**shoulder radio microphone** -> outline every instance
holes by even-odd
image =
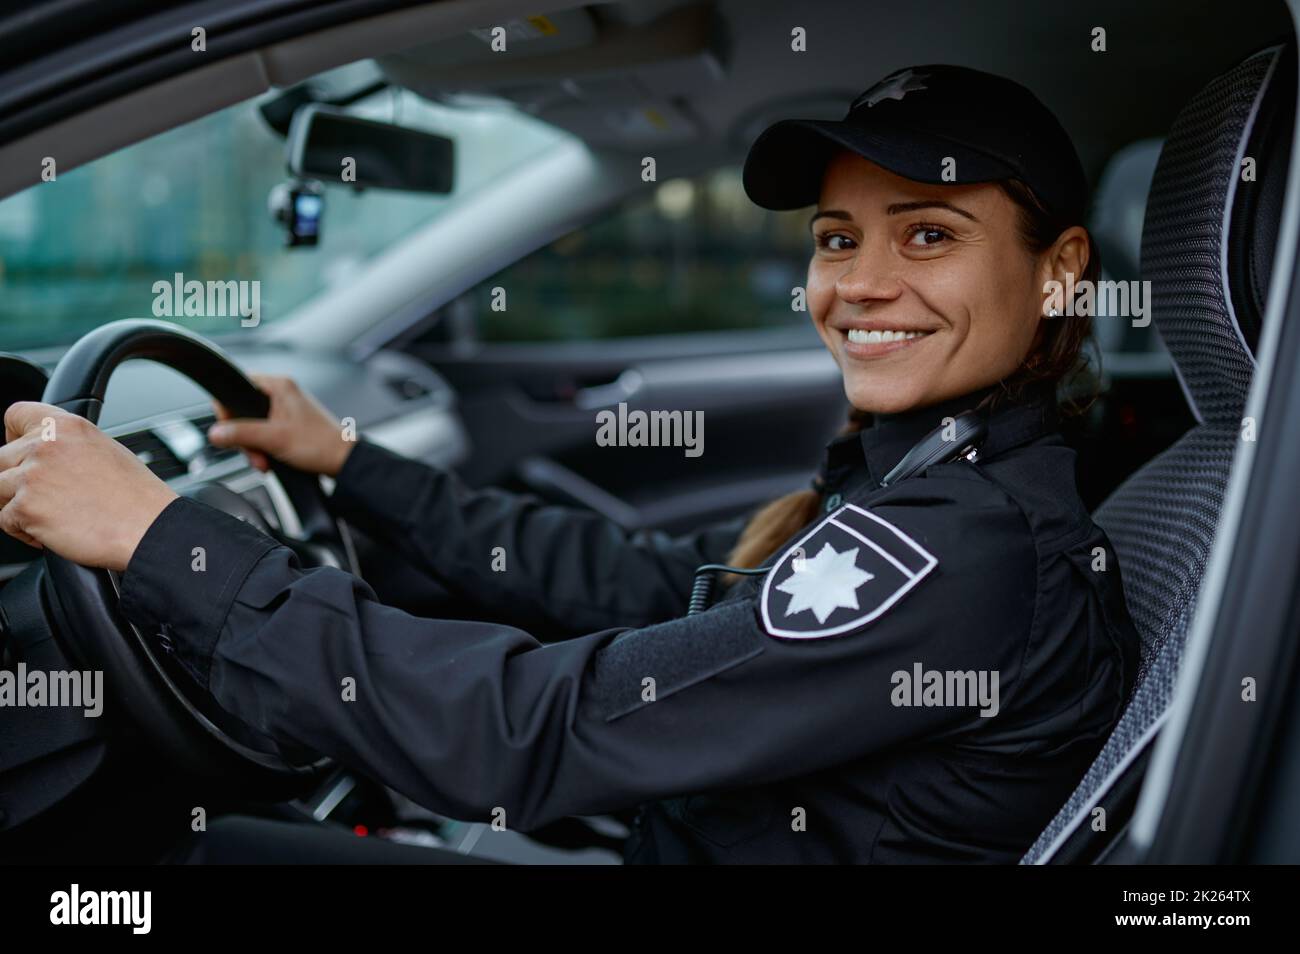
[[[978,459],[979,450],[987,436],[987,425],[984,415],[974,411],[966,411],[953,417],[951,422],[940,425],[915,444],[879,483],[880,488],[889,487],[938,465],[963,460],[973,462]],[[712,599],[712,593],[717,573],[724,572],[742,575],[760,575],[768,572],[771,567],[739,568],[716,564],[704,564],[695,571],[687,615],[694,615],[707,609]]]

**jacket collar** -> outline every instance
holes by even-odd
[[[896,414],[876,414],[859,432],[837,437],[827,445],[817,480],[828,487],[841,485],[857,470],[865,467],[869,480],[877,485],[914,445],[930,432],[942,425],[944,419],[974,408],[998,386],[994,385],[936,404]],[[986,417],[989,432],[978,454],[986,460],[1059,427],[1059,417],[1054,385],[1047,383],[1030,387],[1019,402],[1001,405]]]

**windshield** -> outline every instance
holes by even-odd
[[[358,115],[436,132],[455,138],[455,191],[439,196],[372,190],[358,192],[340,183],[326,186],[319,245],[286,248],[284,227],[274,222],[267,205],[271,190],[287,180],[283,140],[263,120],[256,100],[241,104],[71,170],[0,202],[0,349],[15,350],[70,342],[93,327],[120,318],[164,318],[209,335],[273,321],[335,284],[347,282],[371,258],[451,207],[464,195],[559,141],[566,134],[513,110],[499,107],[453,108],[430,103],[407,91],[377,93],[348,110]],[[226,288],[241,298],[243,309],[186,315],[185,301],[193,287]],[[251,300],[257,301],[256,317],[247,317]]]

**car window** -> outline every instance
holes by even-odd
[[[808,227],[809,211],[775,213],[755,207],[742,190],[739,168],[730,167],[695,178],[666,181],[597,222],[569,234],[508,267],[466,293],[478,338],[490,342],[560,341],[806,325],[807,314],[792,307],[792,289],[804,284],[812,244]]]
[[[1103,269],[1102,280],[1132,282],[1141,281],[1140,256],[1142,233],[1148,195],[1163,140],[1147,139],[1135,142],[1117,151],[1109,160],[1098,182],[1093,199],[1089,228],[1100,250]],[[1137,359],[1143,368],[1170,367],[1168,356],[1152,322],[1136,322],[1100,310],[1094,321],[1094,334],[1102,351],[1110,357],[1112,367],[1125,356]]]
[[[455,108],[429,103],[411,93],[383,91],[350,108],[355,114],[442,133],[456,139],[456,183],[451,195],[433,196],[375,190],[359,193],[340,182],[326,187],[319,245],[286,249],[283,228],[274,223],[267,207],[270,191],[287,180],[283,141],[262,118],[256,101],[243,103],[66,172],[0,202],[0,292],[6,349],[19,349],[68,341],[109,320],[132,317],[172,317],[196,332],[214,334],[239,327],[240,314],[173,316],[160,313],[159,295],[190,283],[257,283],[261,321],[272,321],[330,286],[348,281],[366,261],[448,209],[465,195],[565,138],[566,134],[511,109],[501,107]]]

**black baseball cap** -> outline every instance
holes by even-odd
[[[826,164],[838,149],[847,149],[900,176],[919,182],[961,184],[1017,179],[1028,186],[1051,214],[1070,224],[1084,221],[1088,192],[1087,181],[1072,141],[1052,112],[1026,88],[1006,78],[964,67],[940,64],[903,68],[888,75],[856,98],[841,121],[783,120],[766,129],[750,148],[742,178],[747,195],[759,206],[780,211],[816,204]],[[950,157],[952,173],[945,179],[945,160]]]

